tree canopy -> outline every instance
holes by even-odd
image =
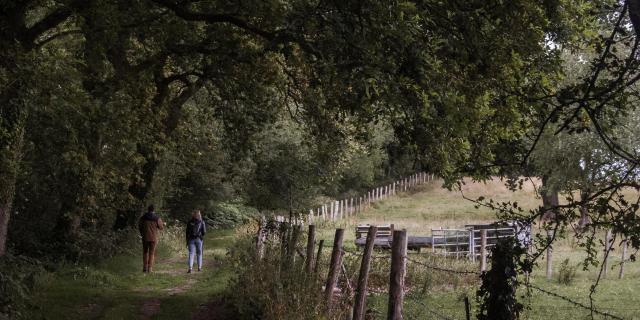
[[[345,195],[416,169],[432,171],[452,184],[469,175],[482,180],[492,175],[534,175],[536,149],[553,124],[553,135],[569,136],[595,132],[571,141],[598,141],[633,173],[638,163],[636,153],[616,140],[620,119],[633,113],[637,75],[637,2],[597,1],[460,0],[444,1],[293,1],[51,0],[0,1],[0,256],[5,252],[7,233],[13,250],[20,252],[34,250],[39,239],[55,238],[51,243],[74,257],[73,245],[101,228],[131,224],[147,202],[155,202],[179,219],[196,206],[212,212],[231,206],[250,206],[258,210],[300,211],[326,197]],[[575,207],[600,205],[597,210],[614,210],[622,220],[602,222],[633,238],[634,247],[640,247],[633,205],[606,209],[599,199],[635,182],[625,175],[601,182],[586,198],[571,203]],[[568,59],[582,56],[580,76],[571,78]],[[514,217],[521,214],[516,210],[505,210]]]

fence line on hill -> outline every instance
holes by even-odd
[[[433,181],[438,178],[433,174],[423,172],[419,172],[385,185],[374,188],[359,196],[330,201],[315,208],[309,209],[306,219],[307,224],[311,224],[318,220],[325,221],[335,221],[349,217],[363,212],[363,210],[370,207],[372,203],[397,195],[398,192],[405,192],[417,186]]]

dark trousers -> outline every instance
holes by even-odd
[[[151,272],[153,267],[155,257],[157,242],[153,241],[143,241],[143,271],[147,272]]]

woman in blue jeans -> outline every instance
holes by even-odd
[[[195,210],[192,214],[191,220],[187,223],[186,234],[186,239],[189,252],[188,263],[188,273],[191,273],[193,265],[194,259],[194,254],[197,254],[197,259],[198,271],[202,271],[203,238],[206,232],[206,225],[203,221],[199,210]]]

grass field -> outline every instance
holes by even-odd
[[[435,181],[408,193],[404,193],[373,204],[372,208],[360,215],[343,221],[321,223],[320,239],[331,242],[335,228],[345,228],[345,246],[354,248],[355,225],[364,223],[379,224],[393,223],[396,229],[406,228],[409,235],[430,235],[432,228],[462,227],[466,224],[490,222],[495,220],[493,212],[486,208],[476,209],[473,203],[464,199],[460,191],[455,192],[440,188],[441,182]],[[586,255],[577,247],[571,238],[559,240],[554,246],[554,280],[546,280],[545,272],[546,261],[540,260],[531,277],[531,283],[579,302],[589,305],[589,291],[597,276],[599,268],[593,267],[583,271],[581,263]],[[594,295],[594,304],[597,309],[628,319],[640,319],[640,269],[637,263],[628,261],[625,266],[625,277],[621,280],[617,279],[618,267],[620,260],[620,250],[615,250],[609,261],[610,270],[608,277],[600,282]],[[405,306],[407,319],[465,319],[463,296],[468,295],[475,309],[475,293],[480,283],[476,280],[466,280],[465,284],[456,283],[449,286],[439,286],[423,294],[408,293]],[[521,318],[526,319],[588,319],[590,312],[560,299],[532,290],[528,296],[526,290],[521,289],[521,300],[527,308]],[[542,202],[535,195],[532,183],[519,192],[509,192],[498,180],[485,184],[468,182],[463,188],[464,195],[468,198],[475,199],[481,196],[499,201],[517,201],[522,208],[537,208]],[[575,280],[569,285],[560,284],[557,278],[561,262],[565,259],[569,259],[569,266],[576,266]],[[386,315],[387,294],[382,294],[371,299],[373,307],[382,320]],[[431,270],[432,277],[443,279],[453,278],[449,273]],[[478,265],[460,261],[471,270],[477,270]],[[594,319],[605,319],[596,315]],[[533,232],[538,232],[537,226]]]

